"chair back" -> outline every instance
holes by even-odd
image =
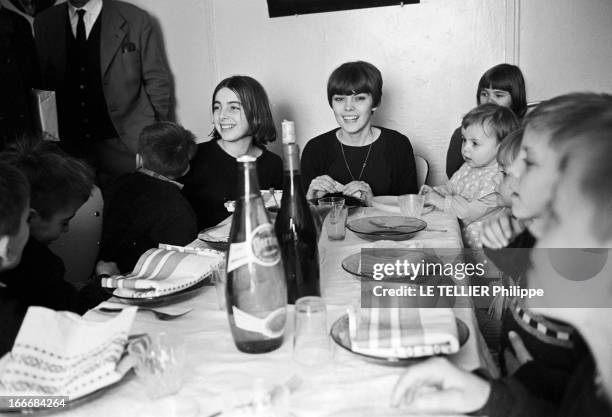
[[[419,189],[426,183],[428,177],[429,169],[429,164],[427,160],[423,157],[419,155],[414,155],[417,177],[417,185]]]
[[[99,250],[99,242],[101,238],[103,216],[103,199],[99,188],[95,187],[91,196],[77,212],[75,216],[70,222],[69,231],[50,245],[50,249],[63,260],[66,270],[65,279],[79,288],[86,284],[94,270]]]

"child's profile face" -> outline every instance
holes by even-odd
[[[507,171],[507,167],[500,164],[500,171],[502,175],[502,179],[500,183],[496,186],[496,191],[499,195],[498,199],[498,203],[506,207],[512,207],[512,197],[513,189],[517,188],[517,178],[512,175]]]
[[[594,202],[583,196],[580,183],[581,177],[580,172],[585,166],[571,161],[562,174],[545,217],[543,232],[537,242],[536,248],[557,248],[549,250],[542,249],[533,251],[532,260],[533,266],[528,275],[529,288],[543,289],[545,296],[527,300],[527,306],[541,314],[570,323],[585,337],[587,343],[591,344],[593,334],[603,338],[607,351],[612,329],[609,318],[612,304],[612,249],[612,238],[602,242],[594,233],[597,226],[595,221],[597,210]],[[612,374],[608,373],[608,389],[612,394]],[[604,369],[611,369],[608,365]]]
[[[82,206],[84,202],[72,202],[64,208],[56,212],[48,219],[44,219],[38,213],[33,214],[30,220],[30,231],[32,236],[40,243],[47,245],[58,239],[63,233],[67,233],[69,229],[69,222],[75,215],[78,209]]]
[[[487,166],[495,161],[498,147],[498,141],[494,134],[489,134],[483,125],[479,123],[476,123],[461,129],[463,139],[462,148],[462,155],[464,160],[467,165],[473,168],[478,168]]]
[[[214,97],[213,108],[213,121],[215,129],[224,141],[234,142],[243,138],[247,137],[249,129],[249,125],[240,99],[235,92],[228,88],[224,87],[219,90]]]
[[[489,88],[483,88],[479,90],[478,99],[478,105],[489,103],[497,104],[504,107],[511,107],[512,103],[512,97],[509,91]]]
[[[20,223],[18,231],[16,235],[10,237],[7,256],[2,261],[2,269],[8,269],[17,266],[21,260],[22,253],[30,234],[30,227],[28,222],[30,211],[29,201],[20,218]]]
[[[512,211],[515,217],[524,220],[534,219],[542,215],[551,199],[552,193],[558,174],[558,154],[549,146],[550,138],[548,133],[535,130],[528,126],[524,133],[519,153],[514,161],[508,169],[509,173],[518,179],[512,186]]]

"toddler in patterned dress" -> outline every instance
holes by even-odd
[[[496,157],[500,142],[511,132],[519,127],[517,118],[510,109],[491,103],[487,103],[473,109],[463,118],[461,130],[463,143],[462,148],[462,155],[465,162],[445,185],[433,187],[424,186],[421,193],[425,195],[425,204],[432,205],[441,210],[455,215],[460,221],[465,246],[475,248],[481,247],[480,234],[483,221],[498,214],[503,210],[497,189],[501,181],[501,173]]]

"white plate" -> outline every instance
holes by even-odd
[[[382,211],[385,211],[390,213],[401,214],[399,206],[398,197],[396,196],[377,196],[372,198],[372,206]],[[433,211],[434,207],[429,205],[423,208],[421,215],[425,215]]]

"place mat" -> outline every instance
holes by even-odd
[[[0,396],[67,396],[71,401],[118,382],[130,368],[128,361],[120,362],[124,354],[129,332],[136,313],[136,308],[128,307],[114,318],[104,322],[91,322],[71,312],[58,312],[42,307],[29,307],[11,351],[0,360]]]
[[[199,283],[210,275],[213,269],[224,261],[224,257],[221,253],[211,250],[190,248],[168,245],[160,245],[159,249],[150,249],[141,256],[135,267],[133,272],[125,276],[119,275],[101,279],[101,286],[108,288],[116,288],[112,295],[122,298],[132,298],[136,299],[158,297],[182,291]]]

